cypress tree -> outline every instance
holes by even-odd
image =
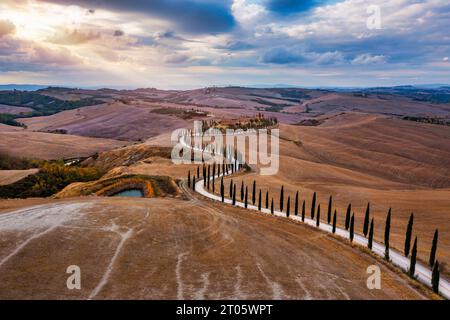
[[[220,191],[221,193],[221,199],[223,203],[224,201],[224,189],[223,176],[221,179]]]
[[[233,189],[233,193],[232,204],[235,205],[236,205],[236,184],[234,184]]]
[[[206,187],[206,168],[204,165],[203,170],[203,175],[204,187]]]
[[[272,197],[271,202],[271,214],[274,214],[274,202]]]
[[[210,167],[210,165],[208,165],[207,181],[207,188],[209,191],[210,187],[210,170],[211,172]]]
[[[404,253],[406,257],[408,257],[410,252],[411,237],[412,235],[413,221],[414,217],[412,212],[411,214],[408,223],[406,231],[405,241],[404,248]]]
[[[417,237],[416,235],[415,239],[411,254],[410,263],[409,273],[410,277],[414,278],[415,274],[416,259],[417,253]]]
[[[261,211],[262,207],[262,195],[261,190],[260,188],[259,193],[258,206],[258,210]]]
[[[284,207],[284,186],[281,187],[280,196],[280,212],[282,212]]]
[[[302,209],[302,222],[306,221],[305,220],[306,209],[306,205],[305,200],[303,200]]]
[[[297,216],[298,216],[298,202],[299,194],[297,190],[295,198],[295,202],[294,215]]]
[[[248,188],[246,185],[245,194],[245,208],[248,208]]]
[[[290,196],[288,196],[287,201],[286,213],[286,217],[289,217],[290,215]]]
[[[193,181],[192,186],[194,192],[195,190],[195,176],[193,177]]]
[[[334,211],[333,220],[332,233],[334,234],[336,231],[336,225],[337,213],[335,209]]]
[[[213,173],[212,178],[212,191],[214,194],[215,190],[215,176]]]
[[[440,276],[439,263],[440,262],[436,261],[433,267],[432,272],[432,278],[431,282],[432,284],[432,288],[435,293],[439,294],[439,286]]]
[[[374,219],[372,218],[371,220],[369,233],[368,238],[368,247],[371,251],[372,250],[373,244],[374,225]]]
[[[244,186],[243,179],[241,185],[240,200],[243,201],[244,199]]]
[[[429,264],[432,267],[434,264],[436,255],[438,240],[438,229],[436,229],[434,234],[431,251],[430,253]]]
[[[256,182],[254,179],[253,183],[252,192],[252,204],[255,205],[256,201]]]
[[[388,213],[386,218],[385,227],[384,244],[385,242],[385,259],[389,261],[389,251],[390,243],[389,245],[390,236],[390,232],[391,214],[391,208],[389,208]]]
[[[232,198],[233,192],[233,179],[230,180],[229,190],[229,194],[230,198]]]
[[[200,177],[200,169],[198,165],[197,168],[197,177]]]
[[[270,192],[266,191],[265,207],[267,210],[269,207],[269,193]]]
[[[313,193],[311,208],[311,219],[314,219],[315,214],[316,202],[316,192]]]
[[[319,227],[320,223],[320,204],[318,204],[317,213],[316,222],[316,226]]]
[[[220,164],[217,164],[217,176],[219,177],[221,175],[220,168]]]
[[[191,186],[191,180],[190,169],[188,172],[188,188],[192,187]]]
[[[328,207],[327,216],[327,223],[330,224],[331,220],[332,203],[332,197],[330,194],[329,199]]]
[[[347,210],[345,220],[345,227],[347,231],[349,229],[350,221],[351,215],[350,217],[351,211],[351,204],[349,204],[347,208]]]
[[[354,212],[351,217],[350,226],[350,230],[349,235],[351,243],[352,242],[354,238]]]
[[[363,228],[363,233],[366,238],[367,236],[369,227],[370,213],[370,203],[368,203],[367,206],[365,214],[365,216]]]

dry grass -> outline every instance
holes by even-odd
[[[432,297],[427,291],[423,292],[411,285],[407,278],[392,271],[372,258],[330,237],[304,226],[267,216],[251,213],[244,210],[192,198],[188,201],[161,198],[145,199],[104,198],[84,201],[81,208],[75,201],[61,202],[33,209],[24,222],[16,222],[13,230],[6,221],[2,223],[2,236],[0,244],[0,258],[8,255],[23,241],[34,236],[34,240],[30,242],[0,266],[0,299],[84,299],[90,297],[97,299],[298,299],[419,299]],[[80,266],[82,275],[82,290],[66,290],[66,267],[74,264]],[[378,263],[382,271],[382,290],[370,290],[366,288],[367,266]],[[43,219],[35,220],[33,216],[50,210],[67,214],[65,221],[48,231]],[[100,282],[109,268],[105,281]]]
[[[40,169],[28,169],[26,170],[0,170],[0,185],[6,185],[11,184],[24,178],[30,175],[37,173]]]

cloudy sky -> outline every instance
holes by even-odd
[[[167,88],[189,88],[213,85],[276,85],[280,84],[304,86],[365,86],[411,84],[450,83],[450,1],[444,0],[193,0],[0,0],[0,83],[22,83],[76,86],[150,87]]]

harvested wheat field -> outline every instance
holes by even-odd
[[[35,174],[40,170],[37,169],[29,169],[25,170],[0,170],[0,185],[6,185],[11,184],[24,178],[30,175]]]
[[[0,245],[0,298],[5,299],[169,299],[417,299],[430,298],[428,291],[410,281],[406,276],[392,271],[381,262],[327,235],[297,224],[198,199],[188,192],[186,200],[176,199],[86,198],[38,205],[0,214],[0,231],[2,235]],[[378,264],[382,271],[382,290],[370,290],[366,288],[367,266]],[[68,265],[78,265],[81,269],[81,290],[67,290],[66,285]]]
[[[56,134],[40,132],[34,132],[17,128],[17,127],[4,126],[0,131],[0,152],[16,157],[44,159],[48,160],[66,158],[86,157],[98,152],[113,149],[130,144],[130,142],[107,139],[84,137],[65,134]]]
[[[450,221],[448,217],[450,204],[450,132],[447,127],[415,123],[362,114],[345,114],[331,119],[316,127],[282,125],[280,129],[280,170],[276,176],[259,176],[256,171],[237,177],[227,177],[227,181],[232,178],[237,182],[238,192],[243,179],[251,192],[254,178],[264,197],[267,190],[274,199],[275,209],[279,208],[279,197],[281,185],[285,188],[285,203],[289,195],[293,202],[297,189],[300,193],[300,209],[302,201],[306,200],[306,213],[310,214],[312,194],[316,191],[321,208],[321,218],[326,219],[329,197],[333,195],[333,210],[337,209],[338,224],[343,225],[348,204],[352,203],[352,210],[355,214],[355,231],[362,233],[363,222],[367,203],[370,202],[371,215],[375,220],[375,238],[383,243],[385,218],[388,208],[392,207],[391,246],[403,251],[406,226],[411,212],[414,213],[414,229],[413,236],[418,236],[418,258],[427,264],[434,230],[439,227],[439,242],[437,256],[442,266],[443,273],[448,276],[450,271],[447,267],[450,262]]]

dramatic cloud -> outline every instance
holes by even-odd
[[[15,25],[11,22],[7,20],[0,20],[0,38],[1,38],[6,35],[14,33],[15,29]]]
[[[366,53],[367,54],[363,54],[359,55],[352,60],[352,64],[359,65],[377,64],[382,63],[386,63],[386,59],[385,56],[381,55],[373,55]]]
[[[69,31],[70,30],[65,30],[56,34],[48,39],[51,43],[66,45],[75,45],[85,43],[100,38],[100,32],[88,31],[85,32],[77,30]]]
[[[153,0],[149,1],[133,0],[106,0],[102,1],[80,0],[40,0],[42,1],[66,5],[79,5],[91,9],[101,8],[119,12],[131,12],[143,14],[169,20],[172,23],[185,32],[205,34],[210,34],[230,31],[235,25],[235,20],[232,14],[229,1],[228,0],[218,1],[192,0]]]
[[[383,85],[417,83],[444,83],[450,80],[450,34],[450,3],[446,0],[303,0],[126,0],[1,0],[0,5],[0,69],[6,73],[2,74],[2,82],[23,77],[23,82],[30,82],[34,79],[50,79],[53,84],[73,83],[77,81],[77,85],[102,84],[179,87],[221,84],[264,84],[283,83],[293,85],[323,86],[346,85]],[[380,29],[368,28],[367,21],[371,14],[367,10],[369,5],[377,5],[381,12]],[[27,78],[32,73],[35,78]]]
[[[267,0],[267,8],[272,11],[283,14],[288,14],[288,15],[300,12],[304,12],[321,5],[322,5],[330,1],[322,0]]]

